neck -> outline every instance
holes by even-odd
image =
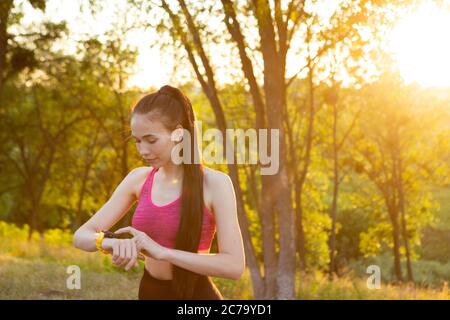
[[[159,171],[164,177],[164,178],[169,180],[175,183],[180,182],[182,181],[184,169],[183,170],[183,165],[177,165],[170,161],[168,163],[161,167],[160,167]]]

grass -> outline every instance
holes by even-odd
[[[21,228],[0,221],[0,299],[121,299],[137,299],[140,279],[142,275],[144,266],[143,262],[139,260],[139,266],[126,271],[113,265],[110,256],[104,255],[97,252],[84,252],[74,248],[71,244],[71,239],[65,231],[50,230],[41,237],[37,234],[33,234],[32,241],[27,241],[27,227]],[[253,299],[247,274],[238,282],[226,279],[216,278],[211,278],[221,292],[225,299]],[[71,274],[67,273],[68,267],[74,265],[79,266],[81,275],[81,289],[68,289],[66,283]]]
[[[143,264],[127,272],[111,265],[108,257],[103,257],[95,253],[78,253],[74,248],[72,254],[58,261],[54,255],[50,260],[48,256],[49,252],[45,252],[42,257],[35,256],[31,258],[19,257],[6,253],[0,253],[0,299],[122,299],[137,299],[140,279],[143,271]],[[222,293],[225,299],[252,299],[245,286],[245,279],[238,285],[230,280],[225,279],[211,278]],[[68,289],[66,283],[70,275],[67,268],[72,265],[80,266],[81,280],[81,289]],[[70,253],[68,249],[64,254]]]
[[[136,299],[138,292],[139,276],[136,272],[125,275],[119,273],[109,272],[102,272],[86,269],[81,269],[81,288],[71,290],[66,287],[66,281],[69,274],[66,273],[67,267],[64,265],[39,259],[30,260],[6,255],[0,255],[0,299],[21,299],[23,300],[34,299],[118,299],[125,300]]]
[[[139,282],[143,271],[143,263],[127,272],[114,266],[110,261],[110,257],[97,253],[89,253],[78,250],[72,247],[66,233],[54,230],[47,233],[42,238],[35,234],[30,242],[26,241],[27,230],[18,228],[0,221],[0,299],[90,299],[131,300],[137,299],[138,295]],[[450,297],[446,282],[442,287],[434,289],[421,288],[405,285],[391,285],[382,283],[381,289],[368,289],[364,279],[351,275],[331,281],[323,274],[318,271],[304,276],[298,275],[296,280],[297,298],[302,300],[315,299],[340,300],[347,299],[446,299]],[[219,278],[211,278],[226,299],[235,299],[244,300],[253,299],[250,277],[247,269],[240,281],[235,281]],[[77,265],[81,272],[81,289],[68,289],[66,283],[69,276],[66,269],[72,265]]]
[[[303,300],[446,300],[450,298],[450,294],[446,283],[440,288],[432,289],[415,286],[410,284],[396,285],[381,282],[380,289],[369,289],[366,282],[366,279],[356,278],[349,276],[340,278],[330,281],[326,276],[319,272],[302,277],[298,275],[297,280],[297,290],[298,288],[297,298]]]

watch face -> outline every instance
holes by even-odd
[[[133,238],[133,235],[126,233],[121,234],[117,234],[113,232],[106,230],[102,231],[104,234],[104,238],[108,238],[123,239],[129,239]]]
[[[115,238],[115,234],[112,232],[105,230],[106,231],[103,231],[105,239],[106,238]]]

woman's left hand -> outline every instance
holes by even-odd
[[[167,249],[156,242],[147,235],[147,234],[132,227],[125,227],[115,231],[116,234],[128,233],[134,236],[131,240],[135,241],[137,252],[141,252],[145,255],[153,258],[158,260],[162,260],[166,257]]]

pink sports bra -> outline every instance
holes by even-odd
[[[138,230],[145,232],[152,239],[164,247],[174,248],[180,219],[181,196],[171,203],[161,206],[156,205],[152,202],[151,195],[154,174],[160,168],[153,168],[146,179],[140,193],[138,203],[132,218],[132,227]],[[216,231],[215,217],[204,205],[204,213],[201,238],[198,250],[209,250]]]

